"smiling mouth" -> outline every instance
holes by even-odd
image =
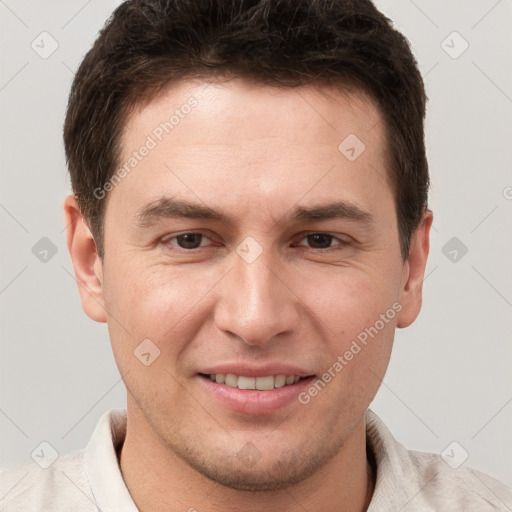
[[[292,385],[302,380],[311,378],[312,376],[301,377],[294,375],[279,375],[273,376],[251,377],[232,374],[200,374],[204,377],[218,384],[223,384],[229,387],[244,390],[254,390],[267,391]]]

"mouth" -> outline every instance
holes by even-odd
[[[315,375],[299,375],[291,374],[263,375],[257,376],[237,375],[233,373],[200,373],[201,382],[209,397],[219,401],[224,406],[234,412],[252,416],[272,414],[295,402],[299,405],[298,396],[314,379]]]
[[[310,377],[302,377],[295,375],[284,375],[253,377],[231,374],[232,373],[224,374],[216,374],[202,375],[219,384],[224,384],[229,387],[244,390],[252,390],[267,391],[293,385],[301,380]]]

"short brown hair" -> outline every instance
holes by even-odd
[[[103,257],[103,223],[106,203],[94,193],[112,177],[120,160],[120,139],[127,113],[142,99],[146,100],[171,82],[188,78],[210,79],[218,75],[240,76],[268,85],[293,87],[324,81],[341,84],[355,84],[376,100],[384,120],[388,142],[389,162],[387,172],[395,197],[401,251],[404,261],[408,256],[411,235],[418,226],[427,207],[429,180],[424,141],[424,122],[426,98],[422,78],[407,41],[375,7],[370,0],[130,0],[121,4],[108,20],[78,69],[71,89],[64,129],[64,143],[72,186],[82,214],[91,228],[99,256]]]

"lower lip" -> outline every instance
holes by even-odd
[[[226,407],[234,412],[252,416],[265,415],[270,415],[284,408],[295,401],[298,402],[298,397],[309,385],[313,377],[302,379],[296,383],[267,391],[253,390],[243,390],[225,385],[216,383],[208,378],[199,375],[200,382],[206,389],[206,391],[222,404]]]

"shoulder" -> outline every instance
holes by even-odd
[[[441,455],[414,451],[407,451],[407,456],[410,462],[411,476],[416,480],[418,493],[417,497],[412,501],[425,507],[429,507],[433,510],[463,510],[469,512],[478,512],[502,510],[511,510],[512,504],[512,490],[508,487],[488,475],[464,465],[456,468],[449,465]],[[414,510],[413,505],[409,509]]]
[[[439,512],[461,510],[468,512],[483,512],[501,510],[512,510],[512,490],[503,484],[487,475],[462,464],[456,464],[448,455],[444,458],[440,455],[409,450],[396,441],[383,422],[372,411],[368,411],[366,418],[368,447],[375,459],[377,476],[374,495],[368,512],[377,512],[396,509],[405,512],[435,511]]]
[[[0,512],[28,512],[49,512],[65,510],[72,510],[78,512],[97,511],[84,468],[84,449],[60,457],[47,467],[42,467],[35,463],[0,469]]]
[[[125,506],[121,510],[136,510],[125,486],[118,464],[116,448],[123,442],[126,430],[126,411],[113,409],[104,413],[99,420],[86,448],[61,456],[54,460],[44,458],[30,464],[0,469],[0,512],[61,512],[66,509],[75,512],[90,512],[118,510],[117,502],[122,499]]]

